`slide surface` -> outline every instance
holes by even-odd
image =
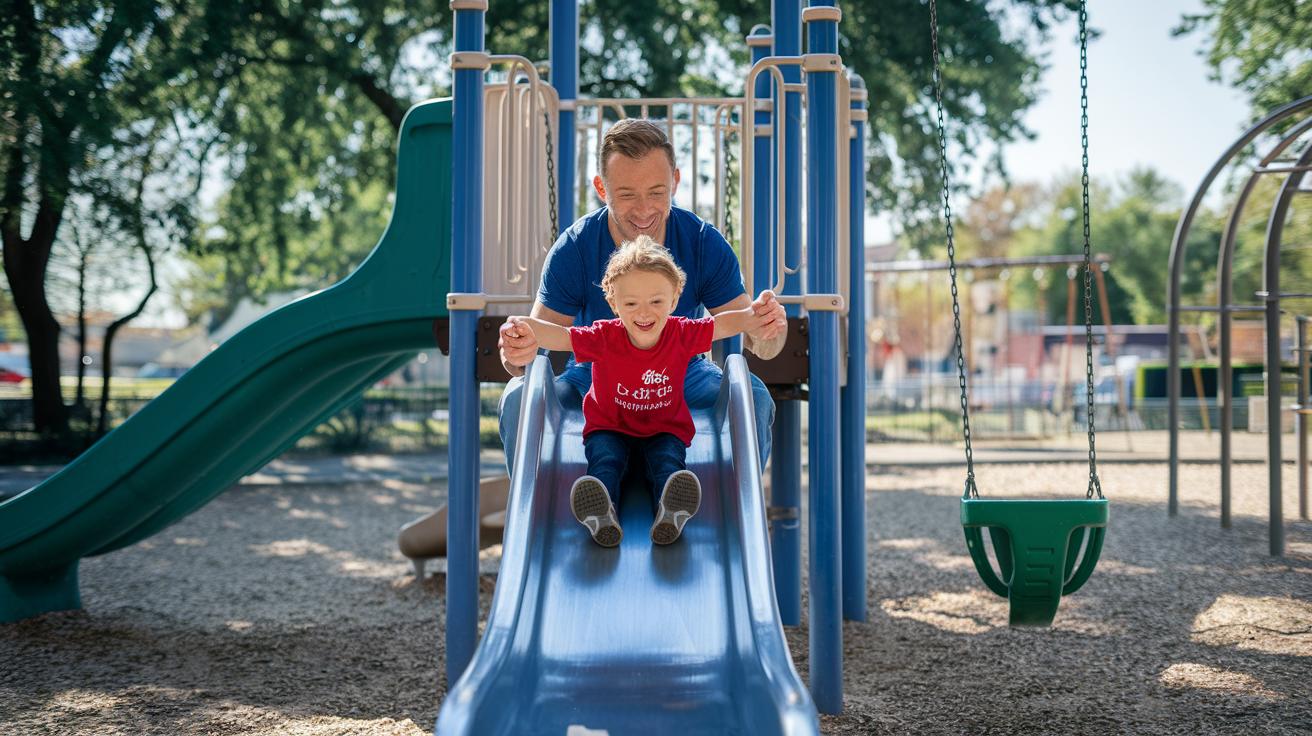
[[[450,171],[450,100],[433,100],[413,107],[403,122],[399,146],[396,202],[388,229],[366,261],[343,282],[273,311],[220,346],[157,398],[50,479],[0,504],[0,623],[46,612],[80,607],[76,566],[82,557],[110,552],[144,539],[206,504],[238,479],[259,468],[358,397],[368,387],[409,361],[418,351],[434,347],[434,320],[447,316],[445,297],[450,284],[451,180],[433,173]]]
[[[567,491],[584,469],[581,412],[562,410],[550,386],[547,358],[536,360],[525,386],[515,474],[512,478],[502,562],[488,627],[469,667],[445,698],[436,731],[441,736],[464,734],[669,733],[677,736],[819,734],[816,707],[793,667],[776,608],[747,370],[741,356],[730,356],[722,394],[715,410],[694,412],[697,434],[687,460],[703,483],[703,505],[676,544],[659,548],[650,542],[651,509],[645,489],[626,487],[620,515],[625,538],[616,550],[597,547],[570,513]]]

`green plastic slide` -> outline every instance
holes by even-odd
[[[451,204],[451,100],[435,100],[416,105],[405,117],[400,136],[395,207],[390,224],[372,254],[346,280],[276,310],[232,337],[136,414],[47,481],[0,504],[0,622],[14,621],[47,612],[81,607],[76,569],[82,557],[106,553],[143,540],[208,503],[241,477],[261,467],[384,376],[408,362],[419,351],[434,346],[435,319],[447,317],[446,298],[450,282]]]

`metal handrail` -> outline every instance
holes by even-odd
[[[799,249],[798,262],[791,266],[786,262],[786,244],[780,235],[785,232],[788,214],[784,199],[785,193],[781,187],[776,194],[775,242],[778,276],[771,287],[782,304],[801,304],[806,310],[844,311],[850,300],[850,231],[847,225],[851,210],[849,179],[851,175],[847,151],[841,151],[837,158],[838,189],[836,254],[839,289],[839,294],[817,294],[783,295],[785,276],[800,273],[807,265],[806,247]],[[748,211],[753,198],[753,161],[754,139],[758,135],[753,115],[740,117],[740,146],[742,162],[740,169],[740,199],[743,207],[742,226],[742,243],[753,243],[753,220]],[[758,104],[755,93],[756,76],[768,70],[778,88],[802,94],[802,108],[806,109],[806,85],[785,85],[780,66],[802,66],[803,57],[765,57],[752,66],[745,83],[745,110],[755,110]],[[851,123],[850,82],[840,69],[836,98],[836,131],[839,141],[847,141]],[[781,182],[786,176],[786,126],[777,125],[772,133],[776,144],[777,177]],[[749,293],[755,294],[758,290],[753,282],[753,249],[744,244],[744,277]]]
[[[753,200],[753,160],[754,142],[757,134],[754,115],[741,115],[740,120],[740,200],[746,208]],[[755,88],[756,76],[769,71],[777,88],[785,89],[785,82],[780,66],[801,66],[801,57],[770,57],[762,58],[749,70],[746,80],[744,109],[754,111],[757,103]],[[771,288],[778,294],[782,294],[785,276],[798,273],[805,262],[805,249],[801,249],[798,265],[790,268],[786,262],[786,245],[782,236],[785,231],[787,211],[783,188],[779,187],[776,196],[776,262],[779,266],[779,276]],[[742,221],[743,265],[744,279],[749,293],[755,293],[753,249],[746,245],[753,242],[753,217],[743,216]],[[773,135],[776,144],[777,180],[785,180],[786,152],[786,125],[777,125]]]

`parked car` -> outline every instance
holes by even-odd
[[[30,378],[30,366],[26,355],[17,355],[10,353],[0,353],[0,384],[18,384]]]

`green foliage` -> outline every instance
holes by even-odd
[[[183,289],[192,315],[223,308],[244,296],[322,286],[344,276],[372,247],[389,208],[371,195],[374,182],[389,188],[394,164],[394,136],[402,112],[415,98],[446,93],[451,20],[447,2],[356,1],[283,4],[252,2],[224,5],[229,22],[206,36],[219,62],[213,79],[194,78],[196,110],[219,135],[216,154],[226,162],[223,194],[193,250],[195,273]],[[580,93],[596,97],[740,93],[748,54],[742,39],[753,24],[770,22],[768,5],[740,0],[596,0],[580,5]],[[936,156],[930,115],[928,10],[919,0],[861,0],[845,4],[840,50],[848,64],[868,81],[872,103],[872,205],[897,208],[913,229],[933,222],[937,206]],[[1077,5],[1075,0],[941,1],[942,41],[950,62],[945,99],[956,139],[970,152],[983,142],[1022,138],[1021,114],[1034,101],[1040,65],[1030,48],[1045,39],[1050,23]],[[486,17],[488,51],[544,59],[548,56],[549,2],[492,2]],[[1003,30],[1014,11],[1031,22],[1025,30]]]
[[[58,392],[58,323],[51,313],[46,292],[46,270],[69,204],[80,198],[143,247],[149,226],[187,228],[191,221],[189,202],[160,196],[145,205],[147,173],[164,168],[154,157],[162,153],[170,163],[180,158],[164,153],[160,136],[179,100],[174,93],[182,69],[206,69],[192,49],[198,16],[188,4],[169,2],[37,2],[15,0],[0,17],[0,149],[0,231],[9,290],[29,342],[32,368],[34,417],[38,432],[60,434],[67,430],[67,417]]]
[[[1312,34],[1312,3],[1298,0],[1203,0],[1203,13],[1185,15],[1175,33],[1179,35],[1201,32],[1210,34],[1207,58],[1216,80],[1224,80],[1248,94],[1254,119],[1263,117],[1278,108],[1308,94],[1312,87],[1312,48],[1308,45]]]
[[[891,210],[899,217],[908,245],[921,251],[942,244],[939,157],[932,87],[932,61],[928,9],[920,0],[845,2],[841,51],[846,62],[865,78],[869,91],[871,139],[867,175],[869,204],[877,210]],[[943,63],[943,100],[954,180],[960,186],[972,164],[981,164],[994,173],[1003,173],[1000,158],[978,161],[978,152],[995,150],[995,145],[1033,136],[1023,125],[1023,114],[1037,98],[1042,67],[1037,48],[1049,39],[1052,24],[1079,6],[1077,0],[1017,0],[1011,3],[939,0],[939,40]],[[1026,27],[1007,21],[1019,16],[1030,21]]]

